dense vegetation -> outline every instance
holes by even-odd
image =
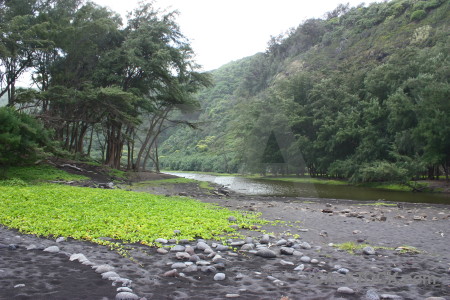
[[[191,94],[200,87],[209,84],[208,76],[197,72],[198,67],[193,60],[193,51],[175,21],[176,12],[159,12],[151,4],[143,4],[129,15],[125,27],[117,14],[93,3],[77,0],[51,1],[33,0],[17,0],[13,1],[0,1],[0,97],[11,108],[0,108],[0,140],[0,163],[13,163],[12,158],[28,157],[33,150],[48,148],[48,144],[43,142],[50,133],[39,130],[42,126],[26,117],[26,113],[44,124],[64,151],[79,157],[92,155],[100,158],[104,164],[117,168],[123,163],[130,169],[139,170],[145,166],[148,159],[155,159],[157,140],[166,123],[169,112],[179,109],[186,110],[197,105]],[[18,79],[30,73],[34,89],[17,88]],[[18,151],[25,148],[25,153],[17,155]]]
[[[204,89],[198,95],[203,110],[197,115],[187,115],[187,121],[197,120],[200,131],[182,128],[172,131],[160,148],[162,166],[167,169],[227,172],[291,173],[351,179],[356,182],[383,181],[405,181],[422,176],[436,178],[443,173],[448,177],[450,162],[450,89],[449,37],[450,1],[394,0],[365,6],[352,7],[341,5],[321,19],[310,19],[283,35],[272,38],[265,52],[226,65],[211,73],[216,86]]]

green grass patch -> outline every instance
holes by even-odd
[[[193,179],[189,179],[180,177],[181,178],[172,178],[168,179],[156,180],[145,181],[134,184],[134,186],[140,188],[138,187],[154,186],[152,187],[158,186],[169,185],[184,184],[188,184],[192,183],[196,184],[202,189],[204,189],[210,191],[216,189],[212,186],[211,186],[210,182],[202,181],[198,181]]]
[[[266,222],[258,218],[258,214],[236,212],[210,204],[183,197],[168,197],[152,195],[147,193],[131,192],[120,190],[109,190],[85,188],[51,184],[43,184],[27,186],[0,186],[0,223],[11,228],[15,228],[24,233],[48,237],[62,236],[91,241],[101,244],[105,244],[99,237],[108,237],[130,243],[138,242],[147,245],[153,245],[155,238],[174,238],[174,229],[182,232],[175,238],[192,240],[196,238],[219,239],[222,234],[236,231],[229,227],[228,217],[234,215],[237,219],[237,224],[242,228],[251,228],[253,224],[262,224]]]
[[[361,243],[363,244],[352,242],[344,242],[346,243],[336,244],[335,243],[334,247],[347,252],[351,254],[355,254],[356,251],[361,250],[366,247],[371,247],[375,249],[394,250],[394,248],[385,247],[381,246],[374,246],[367,244]]]
[[[17,166],[8,168],[6,172],[6,180],[14,179],[18,179],[27,182],[42,182],[58,180],[69,181],[76,181],[89,179],[84,176],[71,174],[59,169],[49,165],[37,165],[35,166]],[[2,182],[0,179],[0,184]]]

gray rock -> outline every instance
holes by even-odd
[[[84,261],[88,261],[89,260],[85,257],[86,256],[80,253],[76,253],[78,254],[72,254],[69,259],[71,261],[77,260],[81,263],[86,262]]]
[[[195,255],[191,255],[191,257],[189,259],[190,262],[196,262],[200,261],[200,257],[199,256],[194,254]]]
[[[55,246],[51,246],[46,248],[42,251],[53,253],[57,253],[61,251],[60,250],[59,247]]]
[[[219,255],[215,255],[213,259],[212,260],[213,263],[221,263],[225,264],[226,263],[226,259],[225,259]]]
[[[342,274],[346,274],[350,271],[348,269],[344,268],[339,268],[337,271],[338,273]]]
[[[241,296],[238,294],[227,294],[226,293],[225,298],[238,298]]]
[[[204,242],[198,242],[197,245],[197,249],[204,251],[206,249],[210,249],[210,246],[208,245]]]
[[[125,287],[120,287],[115,291],[120,292],[131,292],[129,293],[133,292],[131,288]]]
[[[236,242],[232,242],[230,245],[230,246],[235,247],[241,246],[245,244],[245,241],[234,241]]]
[[[397,295],[387,294],[383,294],[379,297],[382,299],[400,300],[404,299],[403,298],[403,297]]]
[[[354,290],[348,287],[339,287],[337,290],[338,293],[345,294],[354,294],[355,292]]]
[[[391,271],[391,272],[398,273],[402,273],[402,269],[397,267],[396,268],[392,268]]]
[[[178,271],[176,270],[171,270],[166,272],[162,275],[165,277],[178,277],[179,275]]]
[[[270,240],[270,239],[269,235],[265,234],[265,236],[264,234],[260,241],[261,244],[268,244]]]
[[[117,273],[112,271],[107,271],[109,272],[105,272],[100,275],[102,275],[102,279],[114,280],[116,278],[120,278],[120,277]]]
[[[364,250],[362,250],[364,254],[369,255],[375,255],[376,253],[374,248],[372,247],[368,246],[364,248],[362,249]]]
[[[282,239],[276,242],[276,246],[279,246],[286,245],[287,241],[288,240]]]
[[[171,265],[172,270],[173,269],[183,269],[187,267],[188,266],[184,263],[182,262],[178,262]]]
[[[66,241],[66,238],[64,237],[59,237],[56,239],[56,243],[60,243]]]
[[[293,255],[296,256],[303,256],[304,254],[305,253],[295,250],[294,249]]]
[[[136,294],[129,292],[120,292],[116,295],[115,299],[118,300],[138,300],[139,298]]]
[[[103,264],[103,265],[96,266],[95,268],[95,272],[100,274],[112,271],[115,269],[113,266],[107,264]]]
[[[191,256],[194,255],[195,255],[195,251],[193,247],[189,245],[187,245],[185,249],[185,252],[191,255]]]
[[[280,260],[281,265],[288,265],[293,266],[294,264],[295,263],[283,260]]]
[[[197,265],[193,265],[195,264],[191,265],[190,265],[183,269],[182,271],[186,273],[197,272],[198,270],[198,269]]]
[[[295,268],[294,271],[303,271],[304,269],[304,264],[301,264]]]
[[[253,250],[254,248],[254,244],[245,244],[239,249],[245,251],[245,250],[249,251],[247,250]]]
[[[199,261],[198,262],[197,260],[196,265],[203,266],[207,266],[211,264],[210,262],[202,260]]]
[[[159,248],[155,251],[157,251],[157,253],[162,254],[167,254],[169,251],[163,248]]]
[[[303,249],[311,249],[311,245],[310,244],[306,242],[302,242],[301,244],[300,242],[300,247]]]
[[[27,286],[24,284],[18,284],[13,286],[15,287],[13,288],[21,288]]]
[[[376,291],[376,290],[373,289],[369,289],[363,297],[362,299],[365,300],[380,300],[380,298]]]
[[[257,251],[256,255],[260,256],[264,258],[274,258],[278,256],[272,250],[265,248],[264,248]]]
[[[179,244],[189,244],[189,240],[187,239],[180,239],[179,242]]]
[[[281,247],[280,250],[280,254],[290,255],[294,255],[293,254],[295,250],[292,248],[285,247]]]
[[[300,259],[301,262],[307,263],[311,262],[311,258],[308,256],[302,256]]]
[[[168,240],[167,239],[159,238],[155,240],[156,243],[167,244],[168,242]]]
[[[221,281],[225,280],[226,276],[224,273],[217,273],[216,275],[215,273],[214,280],[217,281]]]
[[[181,245],[176,245],[169,250],[172,252],[183,252],[185,251],[185,247]]]
[[[225,268],[225,264],[221,262],[222,263],[215,263],[214,266],[217,270],[224,270]]]
[[[214,249],[217,251],[225,251],[229,250],[229,247],[224,245],[220,245],[220,244]]]
[[[185,252],[177,252],[176,254],[176,258],[179,260],[189,260],[191,256],[191,255]]]
[[[177,243],[177,239],[169,239],[168,242],[169,243],[173,244]]]
[[[202,266],[200,270],[205,273],[216,273],[217,271],[217,269],[213,266]]]
[[[311,262],[313,264],[318,264],[319,262],[319,260],[315,259],[311,259],[310,263]]]
[[[236,222],[237,221],[236,217],[232,216],[231,215],[228,219],[229,222]]]
[[[246,237],[245,240],[245,244],[253,244],[253,238],[251,237]]]
[[[179,230],[175,230],[172,232],[176,235],[182,234],[181,233],[181,231]]]

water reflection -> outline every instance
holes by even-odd
[[[362,200],[374,200],[400,202],[427,203],[431,203],[450,204],[450,198],[448,194],[423,193],[388,191],[378,189],[340,185],[313,184],[311,183],[297,183],[263,179],[251,179],[233,176],[216,176],[204,174],[173,172],[168,173],[178,176],[202,181],[206,181],[225,186],[231,190],[248,195],[278,196],[295,197],[339,199]]]

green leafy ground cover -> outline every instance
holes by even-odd
[[[198,185],[201,189],[210,190],[214,190],[214,187],[211,186],[209,182],[203,181],[199,181],[191,179],[185,178],[171,178],[169,179],[143,181],[136,184],[135,183],[135,187],[140,187],[155,186],[172,185],[179,184],[188,184],[193,183],[198,184]]]
[[[39,165],[35,166],[16,166],[8,168],[6,172],[6,179],[19,179],[28,182],[43,182],[53,180],[62,180],[66,181],[77,180],[84,180],[88,179],[87,177],[78,175],[70,174],[66,172],[49,165]],[[0,179],[0,185],[2,182]]]
[[[11,228],[17,228],[20,232],[49,237],[63,236],[77,239],[88,240],[101,244],[105,244],[99,237],[107,237],[133,243],[137,242],[148,245],[153,245],[156,238],[174,238],[174,230],[180,230],[182,234],[176,235],[178,239],[192,239],[200,237],[207,239],[219,238],[225,233],[231,233],[236,230],[229,227],[228,217],[232,215],[237,218],[237,224],[242,228],[250,228],[255,224],[264,222],[255,214],[243,214],[188,198],[159,196],[143,193],[118,190],[109,190],[85,188],[51,184],[42,184],[23,186],[0,186],[0,223]]]

